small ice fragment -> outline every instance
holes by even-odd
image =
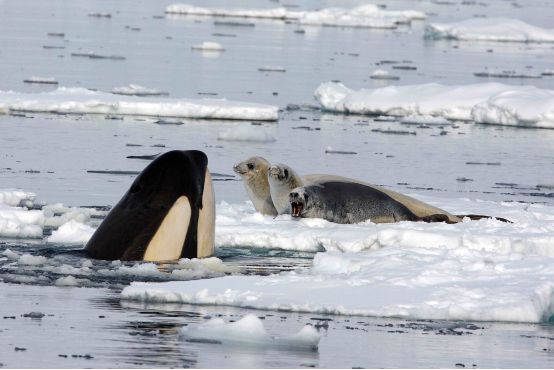
[[[47,260],[47,258],[43,256],[34,256],[29,254],[25,254],[20,256],[18,260],[18,264],[31,266],[40,265],[44,264]]]
[[[399,77],[397,76],[391,75],[388,71],[380,69],[378,69],[374,71],[370,76],[371,79],[386,80],[399,80]]]
[[[216,318],[195,326],[186,326],[181,331],[180,338],[186,341],[230,345],[287,350],[298,350],[317,351],[320,338],[320,336],[316,329],[309,325],[304,326],[298,333],[291,335],[279,337],[269,335],[266,330],[262,321],[256,315],[249,314],[236,322],[225,323],[221,318]]]
[[[200,44],[194,45],[192,47],[193,50],[216,51],[223,51],[225,50],[222,45],[216,42],[206,41],[205,41]]]

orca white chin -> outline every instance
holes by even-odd
[[[186,196],[181,196],[175,202],[164,218],[161,224],[153,237],[147,247],[143,259],[145,261],[163,261],[180,259],[180,257],[190,223],[191,213],[191,208],[189,200]]]

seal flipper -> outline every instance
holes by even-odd
[[[436,222],[445,222],[448,224],[452,224],[457,223],[456,221],[452,221],[447,215],[443,214],[434,214],[429,216],[419,217],[417,221],[421,221],[429,223]]]
[[[513,223],[513,222],[507,219],[501,217],[482,215],[469,214],[465,215],[455,215],[458,217],[462,219],[465,217],[467,217],[471,220],[478,220],[486,218],[491,218],[507,223]]]

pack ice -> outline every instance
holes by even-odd
[[[498,83],[482,83],[466,85],[445,85],[434,83],[400,86],[393,86],[371,89],[352,90],[341,83],[328,82],[320,85],[314,92],[315,98],[324,109],[335,112],[372,115],[405,116],[426,116],[441,117],[451,120],[473,121],[479,123],[539,128],[554,128],[554,90],[540,89],[533,86],[515,86]]]

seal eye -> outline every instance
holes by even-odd
[[[248,163],[247,166],[249,170],[253,170],[254,169],[254,165],[252,163]]]
[[[284,173],[285,177],[288,177],[288,170],[286,169],[285,168]]]

